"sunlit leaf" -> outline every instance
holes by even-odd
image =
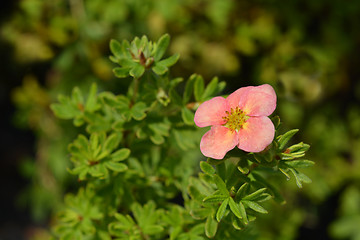
[[[154,57],[154,59],[156,62],[160,60],[163,56],[165,53],[168,46],[170,42],[170,38],[169,34],[164,34],[158,41],[156,45]]]
[[[218,226],[218,222],[213,218],[209,216],[206,221],[205,226],[205,233],[207,237],[212,238],[214,237],[217,231]]]
[[[299,130],[300,129],[293,129],[278,137],[277,140],[279,144],[279,148],[280,150],[284,149],[285,146],[288,142]]]
[[[224,215],[228,204],[229,202],[229,198],[228,198],[224,200],[221,204],[217,211],[216,215],[216,219],[219,223],[220,222]]]

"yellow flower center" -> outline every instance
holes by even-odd
[[[249,118],[249,116],[247,116],[245,112],[238,107],[234,108],[236,109],[231,108],[230,112],[228,111],[226,111],[227,116],[224,116],[223,119],[227,122],[223,125],[232,131],[236,131],[237,132],[242,128],[245,123]]]

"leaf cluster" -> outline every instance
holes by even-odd
[[[293,130],[277,137],[265,151],[260,153],[246,153],[237,149],[231,150],[223,160],[209,159],[200,163],[201,172],[196,176],[195,165],[200,156],[198,146],[203,130],[195,127],[193,122],[194,112],[201,103],[220,93],[226,85],[215,77],[207,84],[199,74],[192,74],[182,85],[183,79],[171,77],[169,69],[178,59],[178,54],[162,60],[169,43],[169,35],[165,34],[155,44],[145,37],[135,38],[132,42],[111,40],[110,47],[112,53],[111,60],[120,67],[114,67],[114,74],[120,78],[129,78],[121,80],[128,86],[126,94],[116,94],[106,91],[98,91],[97,85],[93,84],[86,95],[78,88],[74,88],[70,97],[59,96],[59,102],[50,106],[56,116],[62,119],[72,119],[75,126],[84,129],[68,147],[73,166],[68,169],[70,173],[77,176],[80,190],[75,194],[67,194],[65,209],[59,213],[54,231],[56,237],[62,239],[130,239],[139,240],[156,239],[185,240],[199,240],[216,237],[220,239],[241,234],[248,237],[244,232],[259,215],[269,213],[265,205],[271,198],[280,203],[285,202],[277,188],[268,179],[268,175],[292,172],[301,188],[301,182],[310,182],[298,169],[312,165],[311,161],[301,159],[309,148],[307,144],[301,143],[285,148],[290,139],[298,130]],[[274,123],[278,128],[279,118],[273,118]],[[183,89],[183,93],[179,93],[179,89]]]
[[[140,78],[144,74],[145,70],[150,69],[157,75],[161,75],[165,74],[168,70],[168,68],[175,64],[179,58],[179,53],[165,59],[162,59],[170,42],[170,36],[167,34],[165,34],[155,43],[149,41],[147,37],[143,36],[141,39],[137,37],[130,43],[126,40],[123,40],[121,43],[116,40],[111,40],[110,44],[110,48],[113,54],[110,58],[111,61],[120,65],[120,66],[113,69],[115,76],[120,78],[124,78],[130,76],[136,79]]]
[[[136,38],[130,43],[125,41],[121,44],[113,39],[109,44],[114,55],[110,58],[121,66],[114,69],[115,76],[121,77],[118,72],[124,72],[132,79],[125,94],[116,94],[106,91],[99,92],[96,84],[92,85],[87,94],[75,86],[70,97],[59,95],[59,103],[54,103],[51,107],[56,116],[62,119],[72,119],[75,126],[86,130],[67,146],[73,166],[69,168],[69,172],[77,176],[81,187],[77,194],[67,196],[67,206],[58,216],[59,223],[54,228],[54,234],[62,240],[70,237],[102,239],[163,239],[166,234],[172,239],[204,239],[203,224],[192,218],[188,209],[179,205],[169,204],[170,200],[181,196],[188,201],[186,186],[189,178],[194,172],[195,159],[200,155],[196,147],[202,132],[193,123],[194,111],[201,102],[219,93],[226,86],[223,82],[219,85],[218,79],[214,78],[205,88],[205,80],[200,75],[192,75],[185,83],[186,92],[182,97],[178,92],[179,85],[184,79],[170,77],[168,70],[164,71],[164,67],[168,68],[177,60],[177,56],[161,60],[169,43],[169,36],[165,35],[154,44],[145,37],[140,39]],[[86,217],[87,211],[96,211],[101,213],[101,217]],[[89,192],[88,198],[84,197],[84,192]]]

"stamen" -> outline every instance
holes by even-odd
[[[234,108],[236,109],[231,108],[230,111],[226,111],[227,116],[221,117],[227,122],[223,125],[232,131],[234,131],[238,132],[243,126],[246,122],[249,117],[246,114],[243,110],[238,107]]]

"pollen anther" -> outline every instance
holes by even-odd
[[[238,132],[243,126],[246,122],[249,117],[246,114],[243,110],[238,107],[234,108],[236,109],[231,108],[230,113],[229,111],[225,111],[225,113],[228,115],[223,117],[223,119],[227,122],[223,125],[228,128],[232,131],[234,131]]]

